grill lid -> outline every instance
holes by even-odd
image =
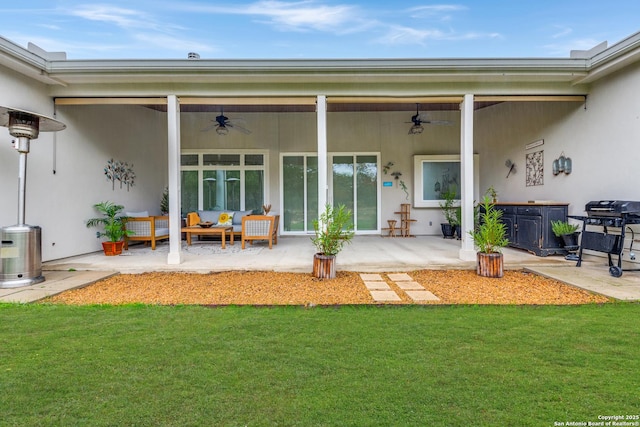
[[[640,213],[640,201],[631,201],[609,200],[603,200],[599,201],[591,201],[585,205],[585,210],[589,216],[618,216],[624,214],[636,214]]]

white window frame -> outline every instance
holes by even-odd
[[[202,210],[203,204],[204,187],[202,184],[204,171],[213,171],[223,169],[229,171],[240,171],[240,209],[245,211],[245,171],[254,170],[263,170],[264,184],[263,192],[265,201],[270,199],[269,188],[269,150],[259,149],[182,149],[181,155],[198,154],[198,165],[192,166],[180,166],[180,171],[198,171],[198,209]],[[210,154],[240,155],[240,165],[203,165],[203,156]],[[263,165],[245,165],[245,155],[253,155],[263,155]]]

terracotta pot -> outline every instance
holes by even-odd
[[[122,252],[124,241],[121,241],[117,242],[102,242],[103,249],[106,256],[111,256],[120,255]]]
[[[481,276],[495,278],[500,278],[504,276],[503,269],[503,253],[489,253],[477,252],[477,274]]]
[[[332,279],[336,277],[335,259],[335,255],[326,255],[319,253],[314,254],[313,271],[313,276],[317,278],[324,279]]]

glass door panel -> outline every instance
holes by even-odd
[[[356,199],[357,215],[356,226],[358,231],[369,230],[377,230],[378,226],[378,175],[377,156],[373,155],[367,156],[356,156]]]
[[[306,158],[306,195],[307,193],[306,202],[307,207],[306,210],[306,231],[310,232],[314,230],[313,223],[318,217],[318,160],[317,156],[310,156]]]
[[[262,213],[262,206],[264,203],[264,171],[260,170],[249,170],[245,172],[245,210],[253,210],[254,213]]]
[[[181,171],[181,211],[182,217],[186,217],[187,213],[198,210],[198,171]]]
[[[346,208],[352,212],[351,223],[353,224],[355,212],[354,211],[354,197],[355,193],[354,182],[354,167],[353,156],[333,156],[332,169],[333,206],[345,205]]]
[[[305,231],[304,214],[304,204],[305,199],[304,182],[305,169],[304,166],[305,160],[304,156],[285,156],[283,159],[283,204],[284,212],[282,212],[283,218],[283,227],[284,231]]]

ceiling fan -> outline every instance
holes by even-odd
[[[212,120],[212,124],[202,129],[203,132],[208,131],[214,128],[216,129],[216,133],[220,135],[226,135],[229,133],[229,129],[233,129],[249,135],[251,131],[242,126],[239,122],[244,122],[244,119],[231,119],[224,115],[222,108],[220,115],[216,116],[215,120]]]
[[[404,122],[407,123],[413,123],[408,133],[411,135],[419,134],[423,132],[424,128],[421,124],[445,125],[453,124],[449,121],[445,120],[431,120],[426,113],[419,113],[419,104],[416,104],[416,114],[411,117],[411,122]]]

